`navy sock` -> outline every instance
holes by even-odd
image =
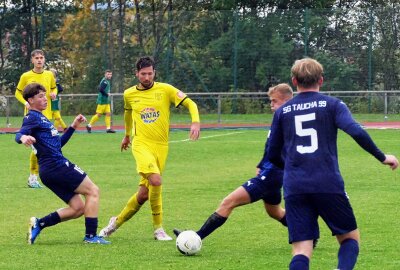
[[[197,233],[200,237],[202,239],[204,239],[206,237],[219,227],[223,225],[227,219],[226,217],[222,217],[222,216],[215,212],[206,220],[206,221]]]
[[[287,227],[286,215],[285,215],[279,220],[278,220],[281,224]]]
[[[38,221],[39,223],[39,227],[42,229],[48,227],[53,226],[61,222],[61,219],[58,213],[56,212],[54,212],[44,217],[39,219]]]
[[[86,229],[85,236],[90,238],[96,235],[97,233],[98,222],[98,218],[96,216],[95,218],[85,217],[85,225]]]
[[[338,254],[338,267],[336,268],[343,270],[349,270],[353,269],[356,263],[359,252],[359,246],[357,241],[353,239],[349,238],[350,239],[345,239],[341,244]]]
[[[300,255],[294,255],[296,256],[292,257],[292,260],[289,266],[289,270],[308,270],[309,268],[309,258],[304,255],[298,254]]]

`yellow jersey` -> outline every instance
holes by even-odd
[[[131,130],[133,127],[133,133],[134,139],[163,144],[168,144],[170,117],[170,105],[173,104],[177,108],[188,96],[178,89],[166,83],[154,82],[153,86],[148,89],[138,89],[137,86],[132,86],[124,91],[124,101],[125,117],[125,125],[126,135],[131,135]]]
[[[15,97],[25,106],[26,101],[23,97],[23,91],[26,86],[31,83],[39,83],[45,87],[46,91],[46,96],[48,101],[46,109],[42,112],[48,119],[52,118],[50,93],[54,93],[57,94],[56,82],[53,74],[51,71],[45,70],[41,73],[37,73],[32,70],[23,73],[20,78],[15,94]],[[25,108],[25,114],[27,113],[26,106]]]

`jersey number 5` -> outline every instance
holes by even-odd
[[[315,152],[318,148],[318,140],[317,131],[313,128],[303,128],[303,123],[309,121],[316,120],[315,113],[310,113],[312,114],[301,115],[295,116],[295,124],[296,134],[301,137],[310,136],[311,145],[310,146],[298,145],[297,146],[296,150],[300,153],[302,154],[311,153]]]

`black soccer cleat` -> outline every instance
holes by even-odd
[[[177,238],[178,236],[182,231],[176,228],[173,229],[173,233],[174,233]]]
[[[88,133],[91,133],[91,129],[92,130],[90,126],[88,124],[86,127]]]
[[[116,131],[112,129],[108,129],[107,128],[106,133],[116,133]]]

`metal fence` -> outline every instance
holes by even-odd
[[[230,115],[230,121],[243,122],[254,120],[250,115],[261,114],[272,114],[269,105],[269,101],[265,92],[240,92],[236,93],[228,92],[219,92],[217,93],[188,93],[188,96],[197,103],[201,115],[215,115],[214,119],[218,123],[223,122],[226,115]],[[353,113],[362,114],[380,114],[383,116],[398,114],[400,113],[400,90],[394,91],[336,91],[322,92],[325,94],[337,97],[344,101]],[[63,116],[73,116],[79,113],[86,115],[93,115],[96,109],[96,94],[66,94],[61,96],[61,110]],[[23,116],[23,108],[22,104],[18,102],[14,96],[5,95],[7,96],[0,96],[0,127],[6,127],[10,125],[12,118]],[[123,115],[123,97],[121,93],[111,93],[112,111],[114,116]],[[188,113],[183,109],[172,109],[174,114]]]

